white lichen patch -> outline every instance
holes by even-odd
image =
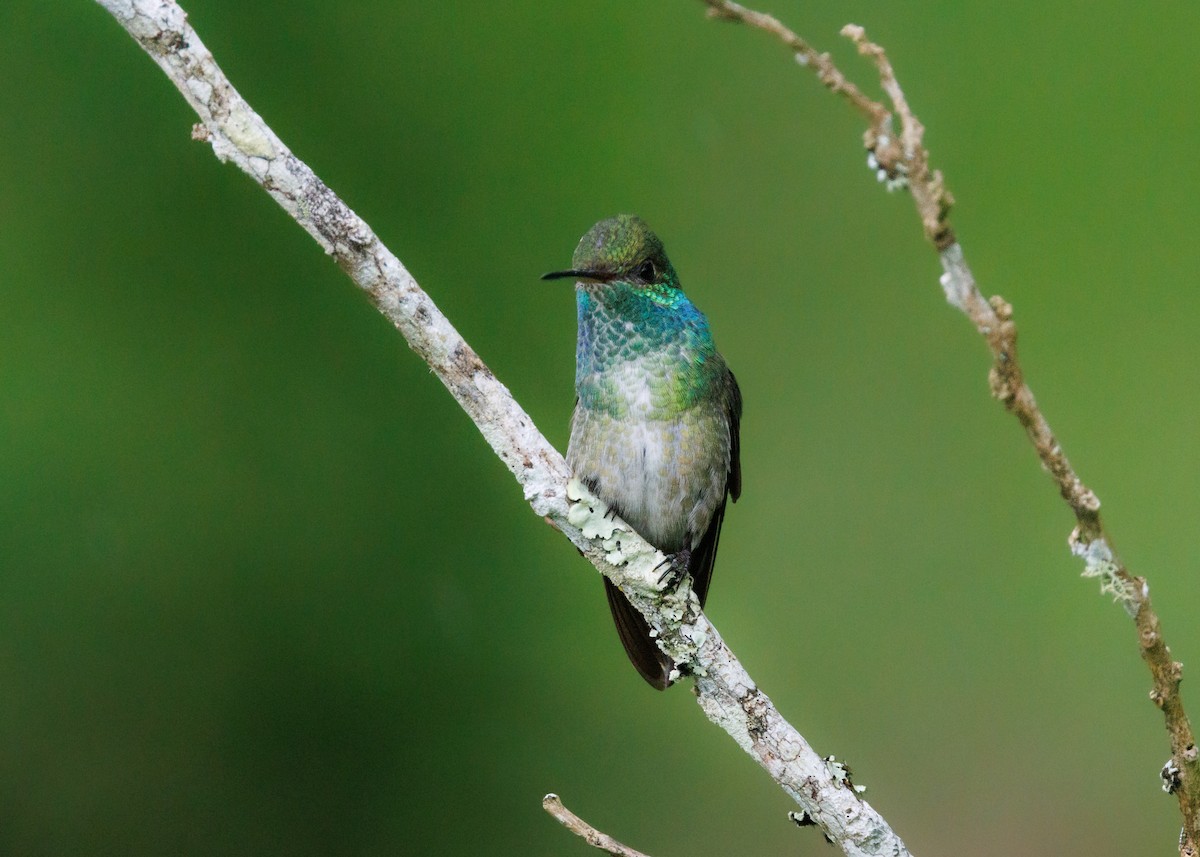
[[[614,534],[620,531],[630,532],[628,525],[618,517],[610,514],[609,506],[589,492],[579,479],[572,477],[567,486],[567,497],[572,503],[568,510],[568,521],[582,532],[585,538],[592,539],[601,538],[605,540],[613,540]]]
[[[691,646],[698,650],[703,646],[706,641],[708,636],[706,630],[698,624],[686,624],[681,626],[680,631],[681,636],[689,642]]]
[[[1135,615],[1138,607],[1138,593],[1134,583],[1120,574],[1120,567],[1111,549],[1104,538],[1097,538],[1086,542],[1081,540],[1077,530],[1072,533],[1069,543],[1072,553],[1084,560],[1085,567],[1081,575],[1086,578],[1097,578],[1100,582],[1101,593],[1111,595],[1116,603],[1120,603],[1131,616]]]
[[[968,301],[976,287],[964,260],[961,245],[955,243],[941,252],[940,256],[944,272],[939,281],[944,292],[947,302],[961,311],[968,312]]]
[[[851,778],[852,774],[849,766],[837,761],[835,756],[830,755],[824,758],[824,763],[832,781],[836,786],[848,788],[856,794],[863,794],[867,787],[854,784]],[[847,810],[848,813],[855,805],[851,805]],[[848,814],[847,818],[849,820],[852,816]]]
[[[641,579],[647,588],[661,588],[655,570],[666,560],[662,553],[635,536],[631,527],[611,510],[609,506],[591,493],[581,481],[572,476],[567,486],[567,499],[571,502],[567,515],[568,523],[580,530],[584,537],[590,540],[599,540],[607,562],[615,566],[626,566],[631,577]]]
[[[656,605],[651,633],[664,651],[679,663],[693,661],[695,654],[707,639],[706,626],[703,622],[693,624],[700,611],[699,603],[690,586],[679,586],[668,590],[663,574],[667,561],[663,554],[637,536],[621,518],[612,514],[611,507],[593,495],[581,481],[573,477],[567,483],[566,495],[570,503],[567,513],[567,522],[578,529],[585,538],[599,543],[609,564],[623,567],[625,573],[620,581],[621,588],[637,608],[645,607],[651,591],[662,593]],[[705,671],[692,669],[694,674],[702,675]]]
[[[1182,773],[1173,756],[1166,763],[1160,771],[1160,777],[1162,781],[1162,790],[1168,794],[1173,794],[1178,791],[1182,783]]]
[[[262,131],[261,120],[243,103],[238,103],[233,106],[227,119],[222,125],[222,130],[241,153],[249,157],[274,158],[276,154],[275,148],[270,138]]]
[[[831,755],[824,758],[824,763],[832,781],[839,786],[845,786],[850,780],[850,772],[848,767],[843,763],[837,761],[835,756]]]
[[[674,593],[669,594],[663,601],[661,613],[666,625],[675,633],[665,636],[658,634],[660,648],[678,663],[688,663],[691,674],[697,677],[707,676],[707,671],[703,665],[696,662],[696,654],[701,648],[707,638],[707,634],[703,627],[704,623],[690,623],[686,620],[696,614],[685,612],[689,609],[699,610],[698,602],[693,603],[694,596],[688,587],[686,597],[681,597]]]

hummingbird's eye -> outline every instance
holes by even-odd
[[[647,259],[638,266],[634,272],[637,277],[644,282],[649,283],[654,282],[657,278],[657,270],[652,260]]]

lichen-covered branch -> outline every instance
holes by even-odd
[[[861,94],[832,63],[827,54],[820,54],[775,19],[725,0],[703,0],[711,17],[744,23],[782,39],[828,88],[845,96],[869,121],[864,137],[870,163],[890,188],[908,187],[927,238],[938,251],[943,269],[941,283],[948,301],[966,315],[985,340],[994,360],[989,375],[992,394],[1023,426],[1043,467],[1048,471],[1077,521],[1068,541],[1072,552],[1085,562],[1084,576],[1099,578],[1102,591],[1113,596],[1135,621],[1141,655],[1153,677],[1152,702],[1163,711],[1172,754],[1162,773],[1164,789],[1177,796],[1184,824],[1179,846],[1182,857],[1200,856],[1200,756],[1179,692],[1182,668],[1165,644],[1145,579],[1132,574],[1118,558],[1102,525],[1099,500],[1074,471],[1027,384],[1018,359],[1016,330],[1010,305],[998,295],[987,299],[977,286],[947,218],[953,201],[940,172],[929,167],[929,154],[923,140],[925,130],[912,111],[883,48],[867,39],[864,28],[851,24],[841,30],[876,66],[881,86],[891,104],[891,110]],[[900,120],[900,134],[893,133],[893,116]]]
[[[887,824],[849,782],[842,767],[819,756],[761,692],[701,612],[692,592],[659,592],[655,568],[663,557],[572,480],[562,457],[538,431],[531,420],[372,230],[287,148],[230,84],[175,2],[168,0],[98,0],[126,29],[167,75],[200,117],[192,137],[210,143],[216,155],[245,171],[325,249],[406,339],[457,400],[516,479],[532,509],[559,529],[600,571],[622,586],[658,633],[662,646],[696,676],[696,695],[707,716],[733,736],[847,855],[903,857],[909,853]]]

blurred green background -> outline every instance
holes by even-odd
[[[621,654],[595,572],[524,504],[514,482],[441,386],[312,241],[249,180],[188,137],[194,117],[162,74],[98,5],[8,0],[0,6],[0,805],[0,854],[158,855],[591,854],[539,809],[547,790],[604,830],[654,855],[832,854],[818,833],[787,824],[788,799],[696,708],[686,684],[660,696],[645,687]],[[615,211],[637,211],[659,232],[742,384],[744,495],[727,519],[709,613],[765,690],[819,750],[845,759],[915,854],[1172,854],[1180,820],[1156,776],[1169,751],[1129,620],[1087,581],[1065,547],[1072,521],[1016,425],[987,394],[985,347],[943,297],[908,197],[884,193],[864,166],[858,118],[762,34],[706,20],[699,2],[190,2],[190,19],[235,84],[285,141],[370,222],[561,450],[572,404],[574,313],[571,290],[536,278],[566,264],[582,231]],[[1081,474],[1100,494],[1114,539],[1132,569],[1148,575],[1195,714],[1200,647],[1197,521],[1200,121],[1193,96],[1200,6],[1179,3],[773,2],[769,6],[875,92],[873,73],[836,34],[850,20],[888,47],[959,205],[953,218],[982,286],[1014,302],[1025,365],[1040,402]]]

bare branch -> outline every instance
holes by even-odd
[[[924,129],[911,111],[883,49],[867,40],[862,27],[848,26],[842,31],[859,46],[859,51],[875,60],[883,86],[901,119],[905,173],[927,236],[939,251],[944,273],[940,280],[949,302],[963,312],[986,341],[994,359],[989,378],[992,394],[1020,421],[1043,467],[1050,474],[1078,523],[1069,537],[1070,550],[1085,561],[1084,576],[1100,578],[1102,591],[1112,595],[1135,621],[1141,655],[1152,675],[1151,701],[1163,711],[1172,753],[1168,766],[1176,770],[1166,789],[1176,794],[1184,824],[1179,850],[1183,857],[1195,857],[1200,851],[1200,768],[1195,738],[1179,693],[1182,665],[1174,660],[1162,636],[1159,619],[1152,607],[1147,580],[1129,572],[1112,547],[1101,520],[1099,498],[1076,474],[1026,383],[1017,355],[1017,335],[1010,304],[998,295],[985,299],[974,279],[946,218],[951,202],[940,173],[929,169],[929,154],[923,143]]]
[[[542,803],[544,809],[570,831],[582,838],[590,845],[617,857],[648,857],[644,853],[624,845],[608,835],[596,829],[565,807],[557,795],[552,793],[545,796]]]
[[[948,301],[964,313],[984,338],[994,359],[989,375],[992,394],[1017,418],[1078,523],[1068,539],[1071,551],[1085,561],[1084,576],[1100,578],[1102,592],[1113,595],[1135,621],[1140,651],[1153,679],[1152,702],[1163,711],[1173,756],[1163,768],[1164,789],[1177,796],[1185,827],[1180,838],[1181,857],[1200,856],[1200,755],[1179,693],[1182,665],[1174,660],[1162,636],[1159,620],[1152,607],[1146,580],[1129,572],[1112,548],[1101,521],[1099,500],[1074,471],[1029,388],[1018,360],[1011,306],[1000,296],[986,298],[978,288],[947,218],[953,201],[940,172],[930,169],[923,127],[911,109],[884,49],[868,39],[862,26],[848,25],[841,32],[856,44],[859,53],[874,60],[882,87],[902,125],[898,142],[891,133],[892,113],[848,83],[826,54],[820,54],[775,19],[726,0],[704,0],[712,17],[743,22],[779,37],[815,70],[824,85],[848,98],[870,123],[864,138],[872,163],[891,187],[909,187],[926,236],[938,251],[944,272],[940,280]]]
[[[173,82],[201,119],[192,137],[210,143],[219,159],[233,162],[267,191],[291,217],[307,230],[396,327],[457,400],[516,479],[532,509],[560,530],[600,571],[619,584],[657,632],[661,646],[696,677],[696,696],[704,712],[752,756],[846,855],[904,857],[910,853],[888,825],[849,782],[841,766],[821,758],[761,692],[700,610],[693,592],[660,592],[655,569],[663,557],[623,522],[606,516],[606,508],[571,477],[562,457],[537,430],[532,421],[370,228],[292,153],[234,89],[173,0],[98,0],[128,31]]]

